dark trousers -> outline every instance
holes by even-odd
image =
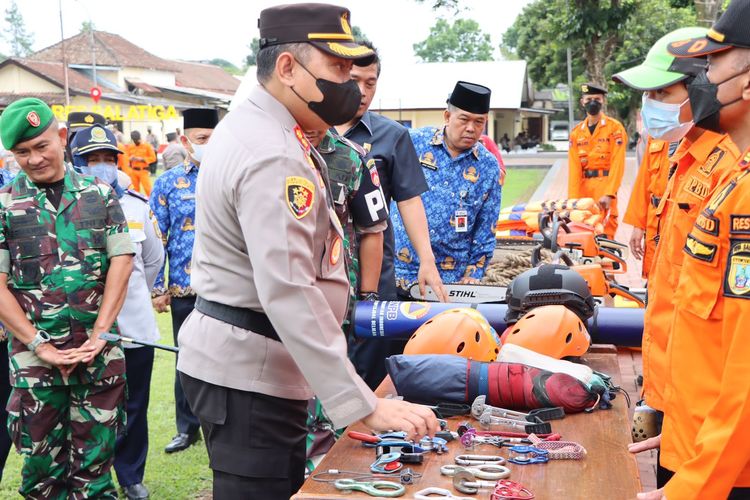
[[[379,386],[387,374],[385,363],[385,359],[392,355],[402,354],[407,340],[388,340],[379,338],[371,339],[362,339],[356,338],[352,335],[349,339],[348,348],[348,355],[357,372],[371,389],[374,390]]]
[[[262,394],[232,389],[211,384],[180,373],[183,387],[193,409],[200,419],[213,473],[213,500],[269,500],[286,499],[295,494],[304,482],[307,401],[288,400]]]
[[[197,418],[193,413],[185,397],[178,372],[175,369],[175,382],[174,386],[175,404],[175,409],[177,432],[191,435],[197,432],[200,428],[200,424]],[[196,297],[173,298],[171,300],[171,308],[173,335],[175,346],[178,346],[178,333],[184,321],[194,308]],[[175,356],[175,364],[177,361],[177,356]]]
[[[120,485],[124,487],[143,482],[145,466],[148,449],[148,431],[147,414],[149,402],[151,377],[154,359],[154,348],[150,347],[124,349],[126,360],[127,394],[126,404],[127,422],[126,433],[118,437],[116,444],[114,467]]]
[[[0,437],[0,481],[2,478],[2,474],[4,467],[12,442],[8,432],[7,426],[8,414],[6,407],[11,393],[11,387],[9,381],[9,368],[8,345],[7,340],[0,342]]]

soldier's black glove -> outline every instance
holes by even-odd
[[[379,296],[377,292],[360,292],[358,297],[360,301],[377,301],[379,300]]]

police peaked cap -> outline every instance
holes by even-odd
[[[608,92],[604,87],[597,84],[591,83],[586,83],[581,85],[581,91],[583,95],[606,95]]]
[[[371,64],[375,56],[375,51],[355,41],[350,22],[350,11],[343,7],[319,3],[301,3],[275,6],[261,11],[258,25],[260,32],[260,49],[270,46],[291,43],[309,43],[332,56],[352,60],[356,65],[365,66]]]
[[[106,119],[101,115],[96,113],[84,112],[72,112],[68,114],[68,128],[69,132],[77,132],[85,128],[95,125],[106,125]]]
[[[218,113],[217,109],[195,108],[183,110],[183,128],[186,129],[196,128],[209,129],[214,129],[217,125],[219,121]]]
[[[122,153],[117,146],[117,140],[113,132],[109,130],[102,125],[98,124],[78,131],[71,143],[71,152],[75,155],[84,156],[94,151],[105,150],[113,151],[117,154]]]
[[[485,114],[489,112],[490,104],[491,90],[484,86],[477,84],[462,81],[458,81],[448,99],[449,104],[469,113],[480,114]]]

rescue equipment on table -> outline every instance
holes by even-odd
[[[515,410],[525,410],[552,407],[562,407],[566,413],[574,413],[597,408],[609,408],[616,390],[609,377],[595,372],[587,366],[555,359],[509,343],[502,348],[497,362],[481,362],[450,355],[397,355],[386,358],[386,367],[398,394],[408,401],[430,404],[440,401],[467,403],[482,395],[487,396],[487,404]]]
[[[556,213],[560,216],[568,218],[572,221],[589,225],[596,234],[604,234],[603,222],[605,214],[602,213],[598,202],[591,198],[582,198],[580,199],[553,200],[530,202],[501,209],[496,227],[496,237],[500,238],[524,236],[529,236],[539,231],[539,215],[546,213]]]
[[[585,458],[587,454],[586,449],[581,445],[577,443],[569,441],[552,441],[547,439],[543,439],[535,434],[530,434],[529,439],[535,448],[547,451],[549,459],[566,459],[579,460]]]
[[[548,305],[535,308],[527,312],[513,325],[507,328],[500,338],[503,346],[511,344],[517,345],[548,356],[558,359],[569,357],[580,357],[588,351],[591,341],[588,331],[578,315],[563,305]]]
[[[521,274],[512,281],[507,290],[506,295],[508,306],[505,318],[507,324],[514,324],[524,314],[537,307],[547,305],[564,305],[577,314],[582,321],[586,321],[593,316],[596,305],[588,285],[581,275],[566,266],[555,264],[545,264],[537,268],[533,268]]]
[[[404,349],[404,354],[451,354],[482,361],[494,361],[500,349],[500,338],[481,313],[472,308],[457,308],[445,311],[428,320],[416,330],[407,343]]]

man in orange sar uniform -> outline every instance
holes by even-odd
[[[129,158],[131,171],[129,174],[132,180],[135,191],[141,191],[141,185],[146,196],[150,196],[152,187],[150,179],[149,164],[155,162],[157,158],[152,146],[149,143],[141,141],[141,134],[137,131],[131,131],[131,137],[132,143],[127,145],[125,151]]]
[[[604,230],[608,238],[613,239],[618,225],[617,194],[623,177],[627,136],[623,126],[620,122],[602,113],[607,91],[600,86],[588,83],[581,86],[582,95],[580,103],[586,110],[586,119],[571,130],[568,155],[569,175],[569,185],[568,194],[569,198],[577,198],[588,197],[598,201],[603,210],[608,213]]]
[[[699,75],[688,89],[695,126],[718,132],[726,131],[743,154],[736,168],[725,172],[719,185],[703,205],[684,245],[684,258],[674,299],[674,316],[667,349],[667,374],[664,403],[665,417],[661,443],[661,466],[675,473],[663,489],[638,495],[642,499],[750,499],[750,449],[746,436],[750,421],[750,345],[747,336],[747,325],[750,318],[750,175],[750,32],[746,28],[750,23],[750,1],[734,0],[706,37],[671,43],[668,49],[673,55],[691,57],[708,54],[708,72]]]
[[[636,258],[643,260],[642,271],[642,277],[647,280],[657,245],[658,221],[656,214],[657,208],[667,184],[670,166],[669,159],[669,143],[649,136],[646,147],[646,151],[640,166],[623,219],[625,223],[633,226],[630,242],[630,248]]]

